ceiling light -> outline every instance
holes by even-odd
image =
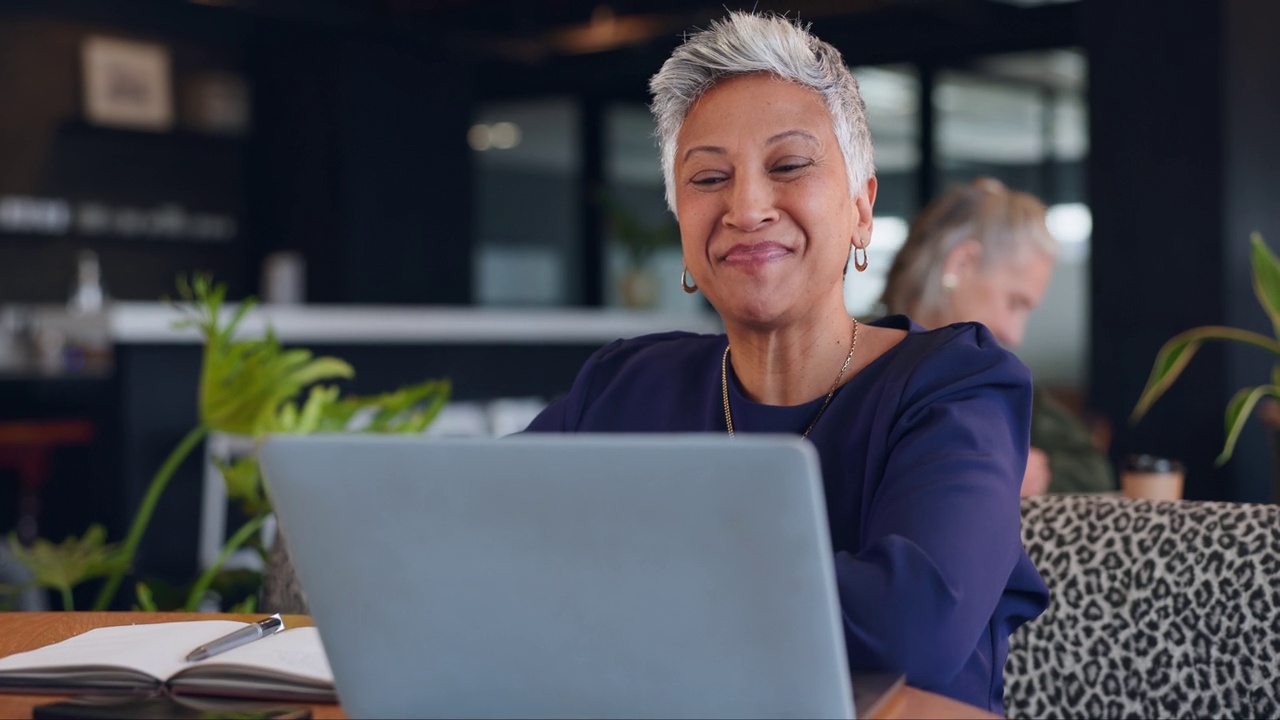
[[[593,13],[592,20],[586,23],[566,28],[551,34],[547,39],[547,43],[558,51],[567,54],[585,54],[606,51],[651,40],[667,31],[666,25],[654,16],[629,15],[618,17],[605,6],[601,6]]]
[[[520,143],[521,137],[521,132],[519,126],[511,122],[498,122],[489,127],[489,140],[493,148],[504,150],[514,148]]]
[[[482,152],[488,150],[493,145],[490,128],[484,124],[475,124],[469,130],[467,134],[467,139],[468,143],[473,150]]]

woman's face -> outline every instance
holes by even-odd
[[[694,280],[723,318],[757,326],[777,327],[834,305],[843,306],[843,273],[853,241],[864,246],[870,237],[875,180],[851,199],[845,164],[834,133],[831,118],[821,97],[812,90],[761,73],[725,79],[706,92],[690,109],[677,140],[675,164],[676,200],[685,261]]]
[[[987,326],[999,342],[1006,347],[1015,348],[1021,345],[1030,313],[1038,306],[1044,295],[1052,275],[1054,260],[1050,254],[1029,248],[1006,261],[996,263],[988,268],[980,268],[975,264],[972,272],[960,273],[956,287],[949,292],[952,321],[977,321]]]

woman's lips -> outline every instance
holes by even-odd
[[[791,254],[791,250],[784,245],[774,242],[760,242],[756,243],[735,245],[721,257],[722,262],[733,264],[753,264],[769,262],[783,258]]]

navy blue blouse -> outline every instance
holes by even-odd
[[[1048,591],[1021,545],[1019,492],[1028,450],[1032,388],[1028,370],[980,324],[962,323],[926,332],[903,316],[889,316],[873,324],[910,331],[902,341],[854,375],[835,395],[809,436],[820,456],[849,661],[855,671],[901,671],[912,684],[1001,714],[1008,634],[1048,606]],[[531,432],[726,432],[721,387],[721,360],[727,337],[674,332],[616,341],[596,352],[583,366],[569,393],[546,408],[528,427]],[[745,398],[730,369],[729,395],[736,432],[803,433],[824,399],[787,407],[759,404]]]

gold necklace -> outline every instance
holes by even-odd
[[[806,438],[825,411],[850,364],[857,341],[859,324],[856,318],[851,318],[853,323],[850,349],[824,401],[811,422],[802,434],[802,438]],[[730,349],[727,345],[722,358],[722,394],[725,417],[728,434],[731,438],[735,435],[729,400],[727,377],[727,361]]]

